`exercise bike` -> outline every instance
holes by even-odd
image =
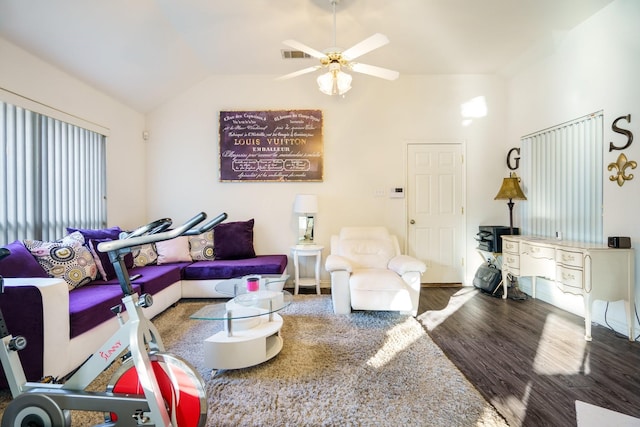
[[[122,233],[119,240],[100,242],[98,250],[108,253],[123,291],[122,304],[112,308],[120,323],[120,328],[93,354],[77,369],[68,375],[62,383],[27,382],[23,368],[17,352],[25,348],[27,343],[24,337],[10,335],[0,309],[0,359],[9,384],[13,399],[4,411],[1,426],[58,427],[71,425],[70,410],[103,412],[105,421],[99,427],[124,426],[147,426],[200,427],[205,425],[207,413],[206,396],[203,379],[188,363],[177,356],[164,352],[164,346],[157,329],[145,316],[142,309],[153,304],[149,294],[138,295],[132,288],[124,257],[132,248],[185,235],[197,235],[210,230],[227,218],[225,212],[198,228],[194,227],[206,219],[206,214],[200,213],[178,227],[168,231],[173,222],[169,218],[161,219],[141,227],[130,233]],[[121,365],[112,378],[105,392],[86,392],[87,386],[116,361],[122,361]],[[0,260],[10,254],[9,250],[0,247]],[[0,276],[0,293],[4,292],[4,282]],[[123,304],[128,318],[123,317]]]

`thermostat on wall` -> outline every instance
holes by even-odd
[[[390,189],[390,197],[393,198],[404,198],[404,188],[402,187],[395,187]]]

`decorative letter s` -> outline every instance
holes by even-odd
[[[628,130],[617,127],[617,122],[622,119],[625,119],[629,124],[631,121],[631,116],[629,113],[628,115],[619,117],[614,120],[612,124],[612,129],[614,132],[622,134],[627,136],[627,141],[626,145],[619,147],[615,146],[613,142],[610,142],[609,151],[617,150],[621,150],[625,149],[629,147],[633,141],[633,133]]]

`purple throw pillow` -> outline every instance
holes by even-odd
[[[96,239],[106,239],[115,240],[119,239],[119,235],[122,230],[117,226],[103,229],[82,229],[67,227],[67,232],[70,234],[77,231],[81,233],[85,239],[85,242],[89,242],[89,240]]]
[[[5,247],[12,253],[1,261],[0,262],[0,276],[11,278],[47,277],[49,276],[42,266],[38,263],[36,259],[21,241],[17,240],[5,246]]]
[[[116,278],[116,274],[115,269],[109,258],[108,253],[102,252],[97,249],[98,244],[102,242],[114,240],[115,239],[104,238],[106,239],[95,239],[89,240],[89,247],[103,280],[106,281]],[[134,263],[134,259],[132,253],[127,253],[124,258],[126,268],[129,269],[133,267]]]
[[[215,258],[225,260],[253,258],[256,256],[253,244],[253,236],[254,219],[248,220],[249,221],[221,223],[214,228],[214,250]]]

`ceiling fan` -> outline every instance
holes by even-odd
[[[399,72],[381,67],[355,62],[353,60],[371,51],[388,44],[389,40],[385,35],[377,33],[360,42],[346,50],[342,50],[336,46],[336,5],[340,0],[329,0],[333,9],[334,31],[334,46],[321,52],[295,40],[285,40],[283,44],[300,51],[320,60],[320,64],[315,66],[305,68],[278,78],[276,80],[283,80],[310,73],[322,68],[328,68],[328,72],[319,76],[317,80],[320,91],[329,95],[342,95],[351,89],[351,76],[342,70],[345,69],[393,81],[399,77]]]

